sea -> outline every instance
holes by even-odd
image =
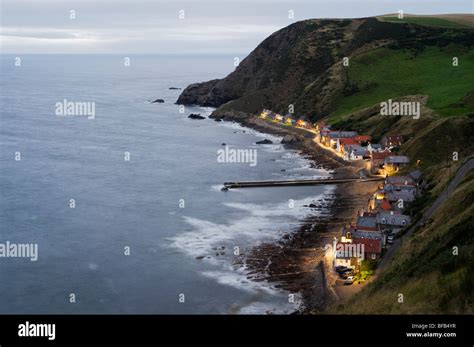
[[[0,314],[75,314],[79,313],[128,314],[241,314],[290,313],[298,308],[299,300],[289,300],[289,293],[276,287],[278,283],[252,281],[247,278],[248,270],[235,262],[261,243],[278,241],[284,234],[294,232],[315,212],[304,205],[323,199],[333,192],[333,187],[311,186],[220,190],[225,181],[286,179],[328,177],[332,172],[319,169],[297,151],[283,148],[278,137],[260,133],[231,122],[217,122],[207,117],[213,109],[175,105],[179,95],[188,84],[224,77],[235,69],[233,55],[140,55],[124,57],[119,55],[0,55],[0,244],[37,245],[37,260],[0,253]],[[218,160],[218,152],[226,146],[230,149],[251,151],[256,154],[256,163]],[[94,115],[81,113],[80,102],[94,107]],[[61,105],[80,105],[69,112],[57,112]],[[199,120],[187,118],[192,112],[207,118]],[[270,139],[274,144],[255,144],[262,139]],[[164,103],[150,103],[159,97]]]

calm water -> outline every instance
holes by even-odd
[[[276,290],[273,283],[257,283],[246,280],[245,270],[233,267],[233,249],[238,246],[242,253],[261,242],[275,240],[288,230],[295,230],[309,211],[301,206],[330,192],[331,188],[308,187],[219,191],[223,181],[327,176],[328,172],[311,169],[307,160],[277,145],[254,145],[255,141],[270,137],[230,123],[221,123],[210,120],[191,120],[186,117],[190,112],[206,114],[212,110],[188,107],[183,115],[175,103],[180,91],[168,87],[184,87],[190,83],[226,76],[233,68],[233,57],[131,56],[131,67],[124,67],[122,56],[23,56],[21,67],[14,67],[14,56],[1,57],[0,196],[0,242],[38,243],[39,259],[35,262],[22,258],[0,258],[0,313],[235,313],[290,312],[296,307],[287,303],[287,293]],[[258,149],[258,165],[252,167],[245,163],[218,163],[216,157],[223,143],[241,149]],[[55,115],[55,104],[63,100],[96,102],[95,120],[83,116],[61,117]],[[164,98],[165,104],[149,104],[147,99]],[[69,303],[70,292],[76,294],[76,303]],[[288,199],[295,199],[295,208],[288,208]],[[75,199],[76,208],[69,208],[69,199]],[[15,161],[15,152],[21,152],[21,161]],[[130,152],[130,161],[124,161],[124,152]],[[185,303],[179,303],[179,294],[185,294]],[[223,248],[225,254],[216,255],[216,249]],[[130,247],[130,255],[124,255],[124,247]],[[180,199],[184,199],[184,208],[180,208]]]

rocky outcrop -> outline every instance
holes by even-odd
[[[442,35],[443,29],[407,24],[393,23],[378,21],[375,17],[362,19],[306,20],[292,24],[272,34],[254,49],[239,65],[236,69],[225,78],[192,84],[185,88],[177,100],[177,104],[194,104],[205,106],[218,107],[212,117],[221,119],[245,117],[249,114],[260,112],[264,108],[286,114],[290,104],[294,106],[294,113],[315,120],[326,116],[334,109],[337,99],[345,88],[347,83],[347,76],[342,63],[344,57],[351,57],[364,51],[383,45],[397,48],[404,47],[416,49],[421,42],[435,42]]]
[[[273,143],[272,141],[268,139],[263,139],[265,140],[257,141],[256,144],[273,144]]]
[[[176,103],[178,104],[191,105],[198,105],[208,107],[216,107],[224,103],[230,99],[223,96],[221,90],[214,88],[218,81],[217,79],[206,82],[192,84],[187,87],[179,97]]]
[[[293,145],[301,142],[305,140],[293,135],[288,134],[290,135],[285,135],[281,141],[282,145],[283,144]]]
[[[218,109],[213,112],[212,113],[209,117],[210,118],[217,120],[237,121],[241,121],[246,119],[247,117],[248,119],[248,114],[244,112],[232,110]]]
[[[191,119],[200,120],[205,119],[205,117],[200,115],[201,114],[194,114],[192,113],[187,117]]]

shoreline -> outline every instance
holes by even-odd
[[[327,214],[319,215],[317,213],[303,221],[303,225],[298,229],[283,236],[281,240],[276,243],[267,243],[254,247],[246,257],[239,260],[237,264],[246,266],[249,270],[247,278],[254,281],[268,281],[276,283],[276,287],[280,288],[291,294],[300,295],[300,306],[294,313],[299,314],[322,313],[335,303],[341,301],[334,288],[337,277],[332,268],[332,264],[326,261],[324,254],[324,246],[332,241],[335,236],[339,236],[341,228],[345,225],[356,221],[358,211],[366,208],[366,201],[378,185],[377,181],[364,183],[346,183],[337,185],[334,191],[322,201],[314,201],[317,210],[329,211]],[[241,112],[236,116],[226,113],[224,117],[214,114],[210,117],[239,123],[243,126],[271,135],[284,136],[291,135],[296,139],[290,143],[282,143],[286,148],[299,150],[301,154],[306,155],[315,167],[327,169],[333,178],[352,177],[358,177],[358,172],[361,168],[353,163],[344,161],[329,151],[320,147],[313,141],[314,135],[303,129],[274,124],[254,116],[242,116]]]

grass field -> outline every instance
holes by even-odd
[[[447,28],[465,28],[469,26],[449,20],[441,18],[431,17],[411,17],[405,16],[404,19],[399,19],[395,17],[381,17],[382,20],[390,22],[405,23],[411,23],[421,25],[440,27]]]
[[[359,109],[371,106],[391,98],[407,95],[424,94],[429,96],[427,106],[443,116],[455,116],[474,112],[473,102],[464,103],[460,100],[474,89],[474,47],[469,50],[464,47],[452,45],[441,49],[437,47],[427,47],[421,52],[415,52],[408,50],[398,50],[386,48],[381,48],[358,56],[350,60],[350,66],[346,69],[349,83],[353,86],[350,92],[340,96],[335,104],[336,107],[330,118],[334,121],[341,115],[353,112]],[[459,66],[453,67],[452,62],[454,57],[459,57]]]

